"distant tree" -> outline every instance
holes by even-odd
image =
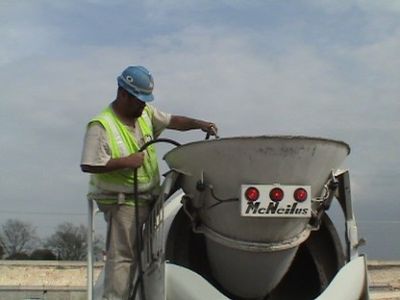
[[[4,254],[4,250],[2,246],[1,245],[0,243],[0,260],[2,258]]]
[[[48,238],[45,244],[46,248],[47,247],[57,254],[59,260],[85,260],[87,256],[87,230],[85,226],[81,225],[77,226],[67,222],[59,225],[58,226],[55,233]],[[97,236],[94,240],[94,252],[96,256],[101,252],[103,242],[101,237]]]
[[[32,260],[57,260],[57,258],[55,254],[49,249],[36,249],[30,254],[29,258]]]
[[[6,223],[2,225],[0,235],[0,244],[2,248],[8,259],[12,257],[18,257],[19,253],[22,256],[27,253],[33,248],[37,242],[36,230],[31,224],[27,223],[17,220],[13,219],[9,219]]]
[[[7,260],[28,260],[30,259],[28,254],[24,252],[18,252],[20,253],[15,253],[7,257]]]

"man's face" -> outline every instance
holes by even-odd
[[[141,116],[144,109],[146,105],[145,103],[134,96],[127,92],[125,94],[125,108],[129,115],[134,118],[137,118]]]

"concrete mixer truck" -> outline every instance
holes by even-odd
[[[369,299],[366,265],[366,258],[358,253],[358,248],[362,243],[358,235],[352,204],[349,171],[338,169],[350,151],[350,147],[344,142],[329,139],[301,136],[258,136],[223,138],[193,142],[179,146],[166,153],[164,159],[170,169],[165,175],[161,193],[148,220],[141,230],[139,248],[141,262],[132,285],[131,300],[212,300],[227,299],[250,300],[300,299],[341,300]],[[338,201],[343,212],[344,238],[340,237],[336,226],[326,212],[334,201]],[[88,299],[96,298],[101,295],[102,281],[101,274],[93,290],[91,269],[93,258],[89,242],[88,268]],[[93,205],[89,202],[89,225],[93,224]],[[93,231],[90,227],[89,241]]]

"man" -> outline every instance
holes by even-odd
[[[118,78],[118,89],[116,99],[96,117],[89,122],[85,137],[80,169],[91,174],[88,198],[96,201],[100,210],[104,213],[107,225],[105,277],[103,299],[127,299],[132,278],[132,271],[136,267],[135,246],[135,209],[133,195],[133,169],[138,167],[139,217],[140,225],[146,220],[152,202],[159,190],[160,179],[155,150],[153,145],[149,146],[144,152],[137,152],[148,141],[158,137],[165,128],[183,131],[195,129],[199,129],[213,135],[217,134],[217,127],[213,123],[181,116],[172,115],[160,111],[147,103],[153,100],[152,90],[154,85],[152,76],[147,69],[141,66],[130,66],[124,70]]]

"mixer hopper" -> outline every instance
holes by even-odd
[[[194,230],[205,234],[208,256],[213,276],[225,290],[234,295],[245,298],[263,298],[278,284],[289,268],[299,246],[310,234],[310,216],[265,216],[247,217],[240,214],[241,196],[241,186],[248,185],[307,186],[310,191],[310,209],[313,210],[313,202],[323,196],[325,186],[333,171],[337,170],[350,151],[349,146],[344,142],[321,138],[298,136],[258,136],[254,137],[244,137],[224,138],[190,143],[176,148],[166,154],[164,158],[170,168],[182,174],[180,184],[186,195],[184,205],[191,218],[195,221]]]

